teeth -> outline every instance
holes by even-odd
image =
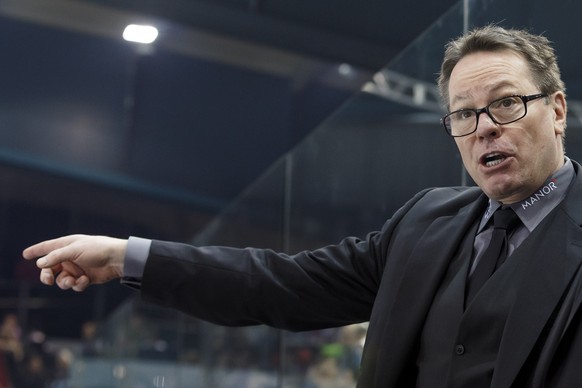
[[[491,161],[485,163],[485,164],[487,167],[491,167],[499,164],[503,162],[502,161],[506,158],[500,158],[502,159],[498,159]]]
[[[491,153],[493,154],[486,155],[484,159],[484,163],[487,167],[491,167],[497,165],[501,163],[505,160],[505,156],[499,153]]]

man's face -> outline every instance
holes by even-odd
[[[455,138],[465,167],[472,178],[478,184],[488,197],[507,204],[517,202],[529,196],[543,184],[545,180],[563,164],[564,155],[562,141],[566,119],[566,103],[563,92],[555,92],[547,98],[533,100],[527,103],[527,116],[510,124],[496,125],[485,112],[480,115],[476,132],[463,137]],[[460,60],[453,70],[449,81],[450,111],[466,108],[482,108],[494,100],[511,95],[527,95],[541,93],[534,83],[525,59],[519,54],[506,50],[493,52],[479,52],[468,55]],[[492,158],[497,159],[496,163],[485,163]]]

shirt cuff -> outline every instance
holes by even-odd
[[[141,281],[150,249],[151,244],[151,240],[131,236],[128,240],[124,263],[123,276],[121,280],[121,283],[130,287],[139,289],[141,286]]]

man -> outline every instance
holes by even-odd
[[[82,292],[87,286],[119,278],[141,289],[142,298],[218,323],[232,325],[265,324],[292,330],[310,330],[370,320],[359,387],[575,387],[582,386],[582,339],[579,334],[582,278],[579,269],[582,258],[582,179],[577,176],[581,166],[565,157],[563,144],[567,112],[564,88],[554,53],[547,39],[524,31],[488,26],[473,31],[448,44],[438,84],[449,112],[443,119],[443,125],[456,142],[466,168],[479,187],[438,188],[420,192],[391,217],[379,232],[370,233],[365,239],[347,238],[336,245],[288,256],[267,250],[200,247],[131,238],[127,241],[97,236],[69,236],[37,244],[23,251],[26,259],[37,258],[42,282]],[[497,214],[507,214],[512,221],[502,226]],[[498,251],[493,258],[489,247],[499,240]]]

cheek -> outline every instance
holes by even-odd
[[[529,150],[538,150],[535,152],[528,152],[527,154],[530,158],[539,157],[540,154],[544,155],[546,151],[555,145],[556,140],[556,136],[553,130],[552,131],[548,130],[542,131],[541,130],[537,132],[531,131],[525,132],[523,138],[526,143],[526,148]]]
[[[472,153],[471,151],[472,149],[471,142],[467,140],[469,139],[463,138],[459,138],[461,139],[455,139],[456,144],[462,159],[466,166],[469,167],[470,162]]]
[[[553,165],[556,158],[557,147],[556,142],[561,140],[556,138],[556,136],[553,130],[548,130],[537,132],[529,131],[523,132],[519,147],[522,165],[528,173],[528,175],[544,174],[549,167],[547,167]]]

